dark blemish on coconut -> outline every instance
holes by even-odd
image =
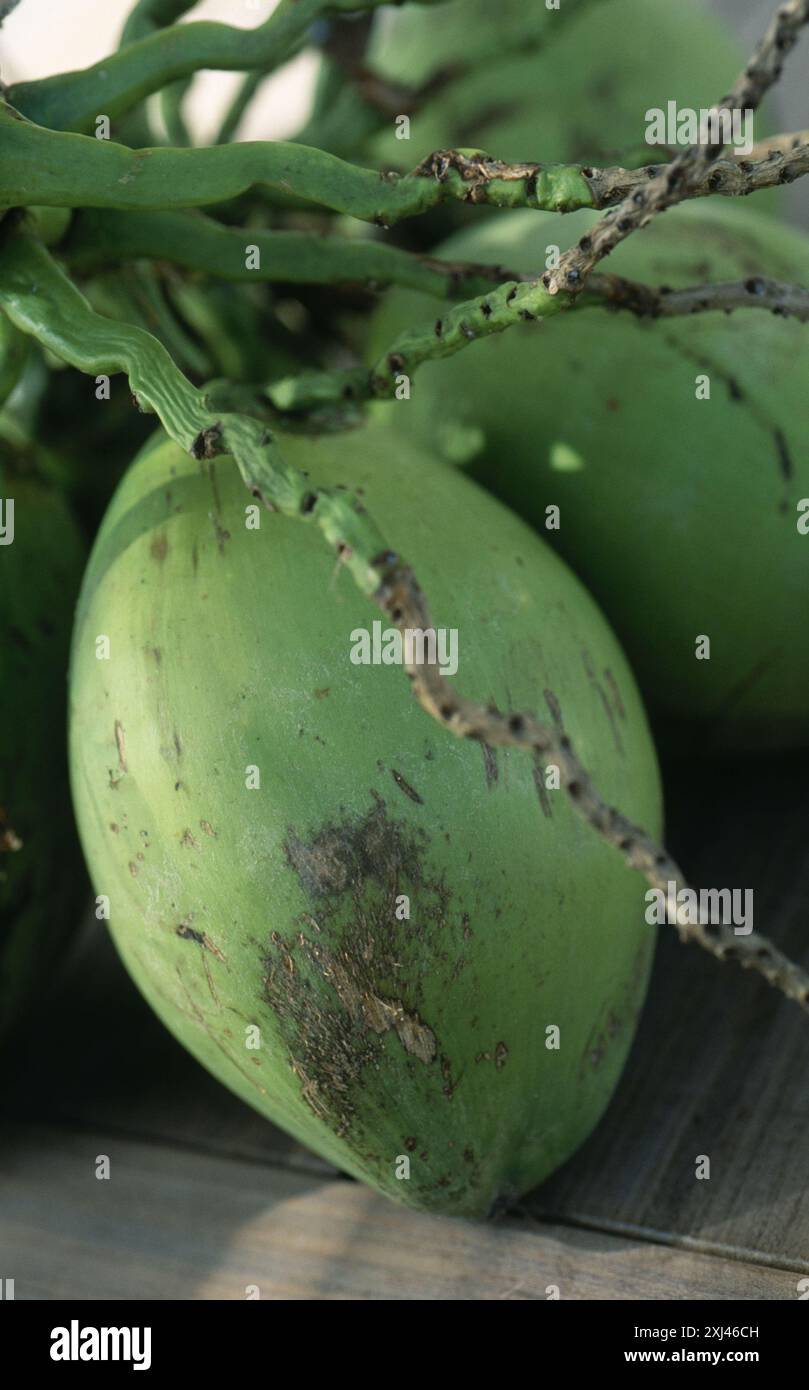
[[[189,828],[186,828],[183,833],[180,839],[181,846],[195,849],[199,848],[198,842]]]
[[[150,553],[153,560],[160,566],[164,562],[169,549],[167,536],[165,532],[161,532],[154,537],[150,545]]]
[[[605,668],[604,673],[604,677],[610,689],[615,709],[618,716],[621,720],[626,720],[626,710],[619,692],[616,680],[610,668]]]
[[[223,953],[206,934],[191,928],[189,920],[177,925],[175,934],[183,940],[187,940],[199,945],[212,954],[219,960],[225,964],[226,959]]]
[[[498,781],[499,773],[499,769],[495,750],[489,745],[482,741],[480,745],[483,758],[485,779],[487,787],[490,790]]]
[[[559,701],[552,690],[546,688],[543,693],[547,707],[551,715],[554,725],[560,730],[564,728]]]
[[[497,1070],[501,1070],[505,1065],[509,1053],[509,1049],[505,1042],[501,1042],[496,1043],[495,1054],[495,1065]]]
[[[230,539],[230,533],[226,529],[222,527],[218,516],[214,513],[209,513],[212,523],[216,540],[217,547],[220,554],[224,552],[225,543]],[[202,597],[207,598],[207,593]]]
[[[450,1101],[453,1099],[454,1093],[458,1086],[461,1077],[453,1080],[450,1059],[443,1054],[440,1059],[440,1068],[444,1084],[442,1088],[442,1094]]]
[[[624,747],[615,720],[613,709],[608,699],[605,691],[598,679],[593,668],[589,652],[583,648],[582,658],[588,678],[599,698],[608,720],[616,748],[620,755],[624,757]]]
[[[162,650],[158,647],[154,647],[150,649],[150,653],[155,663],[159,667],[162,663]]]
[[[119,833],[119,827],[117,823],[113,821],[109,823],[109,828],[112,833],[117,834]]]
[[[128,865],[129,871],[132,877],[135,878],[138,872],[136,863],[134,861],[130,861]]]
[[[427,833],[407,830],[389,817],[384,800],[373,794],[375,807],[359,822],[336,823],[325,827],[311,840],[303,841],[290,828],[284,847],[287,862],[297,875],[306,896],[316,898],[343,894],[360,881],[383,886],[402,877],[418,882],[422,878],[420,861],[428,842]]]
[[[417,1138],[413,1137],[408,1137],[404,1142],[404,1146],[407,1151],[413,1153],[417,1147],[418,1143]]]
[[[173,742],[178,760],[182,755],[182,747],[179,735],[176,730],[173,733]]]
[[[439,1042],[423,1012],[425,989],[434,983],[435,942],[447,932],[451,897],[442,879],[431,876],[426,857],[431,841],[427,832],[395,819],[380,796],[372,791],[373,807],[360,817],[341,810],[338,818],[305,837],[290,826],[283,849],[310,909],[297,920],[303,926],[290,940],[273,931],[263,959],[264,997],[275,1013],[305,1104],[339,1136],[348,1132],[360,1103],[366,1120],[369,1095],[366,1075],[391,1065],[391,1035],[406,1055],[397,1066],[426,1068],[441,1091],[447,1082],[440,1068],[431,1072],[439,1053]],[[409,921],[396,918],[397,898],[418,896],[418,910]],[[304,928],[309,917],[319,924],[316,937]]]
[[[196,576],[198,569],[199,558],[198,551],[198,545],[195,539],[192,546],[191,556],[193,573]]]
[[[221,504],[215,467],[211,464],[208,470],[208,474],[212,489],[214,506],[213,511],[208,514],[212,523],[219,553],[223,554],[226,541],[230,539],[230,534],[223,526],[221,522]]]
[[[397,770],[391,768],[391,774],[396,784],[399,788],[410,800],[419,805],[423,805],[423,799],[418,793],[405,779]]]
[[[327,697],[330,693],[330,687],[314,689],[314,695],[316,699],[323,699]]]
[[[115,740],[117,748],[119,768],[122,774],[127,773],[128,769],[127,763],[125,739],[125,731],[120,720],[115,720],[114,727]]]
[[[209,821],[205,820],[200,820],[199,824],[201,829],[209,836],[215,838],[217,837],[216,832]]]
[[[787,481],[792,479],[794,472],[794,468],[786,438],[783,432],[779,427],[774,430],[774,439],[778,455],[779,463],[783,477]]]
[[[728,376],[726,383],[730,399],[735,402],[742,402],[746,400],[745,393],[734,376]]]

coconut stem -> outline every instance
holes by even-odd
[[[739,282],[699,285],[675,291],[648,286],[616,275],[599,274],[589,278],[585,294],[575,299],[570,293],[552,296],[539,281],[527,277],[505,282],[476,299],[462,303],[429,324],[409,329],[397,337],[373,366],[303,373],[271,383],[267,393],[278,410],[296,412],[317,410],[328,404],[394,398],[403,378],[410,378],[420,365],[456,354],[477,340],[525,323],[540,324],[562,309],[604,306],[630,312],[640,318],[670,318],[711,311],[731,312],[741,309],[758,309],[809,323],[809,289],[758,276]]]

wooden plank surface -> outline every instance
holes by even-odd
[[[243,1299],[252,1285],[263,1299],[456,1300],[547,1300],[554,1285],[562,1299],[720,1299],[781,1300],[796,1298],[796,1275],[604,1235],[505,1220],[483,1226],[419,1215],[397,1207],[355,1183],[87,1131],[21,1126],[7,1132],[0,1150],[0,1249],[3,1276],[14,1278],[17,1299]],[[109,1157],[110,1179],[95,1178],[98,1155]]]
[[[579,1154],[525,1203],[530,1212],[566,1231],[565,1240],[595,1239],[595,1232],[733,1257],[727,1278],[745,1288],[744,1263],[806,1273],[809,1269],[809,1032],[808,1018],[760,982],[729,966],[723,966],[663,935],[644,1020],[623,1081],[604,1121]],[[333,1171],[232,1097],[173,1042],[132,987],[105,940],[86,943],[51,1006],[38,1012],[12,1075],[7,1070],[0,1086],[0,1108],[30,1122],[49,1118],[123,1137],[143,1137],[216,1156],[282,1166],[304,1177]],[[805,962],[809,953],[809,759],[731,765],[683,766],[669,778],[669,840],[696,886],[753,887],[757,925]],[[331,1188],[334,1203],[365,1200],[342,1180]],[[695,1159],[702,1153],[711,1158],[711,1180],[696,1180]],[[60,1196],[45,1186],[39,1196],[44,1205]],[[468,1228],[485,1243],[481,1228]]]

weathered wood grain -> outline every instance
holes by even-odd
[[[15,1127],[0,1146],[0,1245],[4,1276],[15,1278],[16,1299],[243,1299],[254,1285],[263,1299],[451,1300],[546,1300],[555,1284],[562,1299],[790,1300],[797,1297],[795,1275],[606,1235],[506,1221],[484,1226],[413,1214],[353,1183],[92,1132],[80,1134],[53,1127]],[[109,1157],[110,1179],[97,1180],[94,1167],[101,1153]]]
[[[694,947],[680,947],[671,929],[663,929],[650,995],[629,1066],[606,1117],[584,1149],[532,1198],[532,1210],[609,1230],[643,1232],[717,1251],[729,1250],[809,1271],[809,1019],[794,1006],[735,967],[717,964]],[[669,781],[669,839],[681,863],[700,887],[753,887],[756,926],[805,963],[809,954],[809,765],[805,759],[681,768]],[[695,1179],[695,1159],[703,1153],[711,1159],[710,1180]]]

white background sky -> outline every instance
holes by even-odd
[[[114,50],[135,0],[23,0],[0,29],[0,75],[6,84],[92,64]],[[250,109],[238,134],[245,139],[283,139],[299,129],[307,113],[317,65],[315,54],[305,52],[266,82],[260,98]],[[196,76],[186,109],[198,139],[203,142],[212,136],[223,113],[240,82],[240,73],[203,72]],[[185,19],[218,20],[241,28],[252,28],[263,22],[276,7],[277,0],[201,0]]]

